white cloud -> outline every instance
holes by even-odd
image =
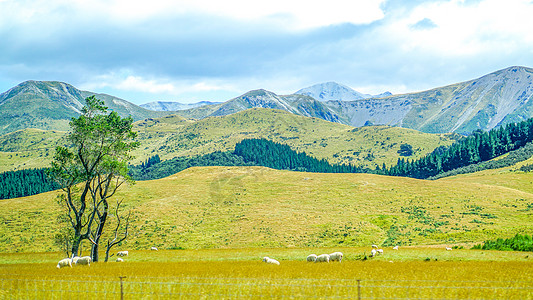
[[[496,52],[501,51],[506,52],[524,45],[533,45],[533,32],[529,29],[533,28],[533,6],[530,1],[520,0],[509,0],[505,1],[493,0],[487,0],[470,3],[456,0],[454,1],[441,1],[426,3],[419,6],[406,16],[402,16],[393,20],[382,34],[401,41],[400,47],[407,51],[415,50],[430,53],[437,53],[444,56],[478,55],[489,51]],[[417,30],[415,25],[424,20],[430,21],[434,25],[423,30]]]
[[[265,22],[279,25],[288,29],[306,29],[343,23],[366,24],[383,18],[384,14],[380,7],[386,0],[331,0],[327,1],[279,0],[264,1],[232,0],[219,1],[207,0],[154,0],[148,1],[142,0],[95,0],[91,1],[81,0],[57,0],[47,1],[39,0],[27,1],[7,0],[6,3],[17,16],[10,16],[0,13],[0,16],[8,17],[13,21],[18,23],[25,19],[41,15],[53,16],[51,22],[61,22],[61,20],[70,18],[74,15],[84,19],[93,17],[94,22],[99,22],[104,18],[108,21],[120,23],[142,22],[149,19],[160,17],[173,17],[191,14],[202,16],[215,16],[244,21]],[[66,16],[65,11],[69,12]]]

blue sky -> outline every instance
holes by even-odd
[[[279,94],[288,94],[317,83],[333,81],[349,86],[362,93],[377,94],[386,91],[397,93],[414,92],[476,78],[497,70],[516,65],[533,67],[533,2],[528,0],[427,1],[399,0],[259,1],[231,0],[219,1],[197,0],[153,0],[149,1],[105,0],[0,0],[0,93],[26,80],[48,80],[67,82],[80,89],[110,94],[138,104],[159,100],[189,103],[203,100],[225,101],[251,90],[263,88]]]

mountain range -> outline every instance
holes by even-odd
[[[65,130],[71,117],[78,115],[84,99],[92,94],[104,100],[108,107],[124,116],[130,115],[136,120],[160,117],[171,114],[177,114],[188,118],[201,119],[209,117],[226,115],[252,108],[268,108],[284,110],[295,114],[358,127],[368,125],[385,125],[409,128],[428,133],[444,133],[451,132],[467,134],[476,130],[488,130],[506,124],[524,120],[533,117],[533,69],[524,67],[509,67],[472,80],[420,92],[397,95],[386,93],[374,96],[359,93],[345,86],[331,82],[316,85],[302,89],[291,95],[279,95],[262,89],[251,91],[222,103],[201,103],[185,106],[163,102],[147,103],[142,107],[109,95],[79,90],[69,84],[58,82],[26,81],[0,95],[0,134],[6,133],[25,128]],[[172,111],[183,107],[187,109]]]
[[[125,100],[105,94],[101,94],[80,90],[67,83],[52,81],[26,81],[5,92],[0,95],[0,134],[3,134],[26,128],[35,128],[47,130],[66,130],[69,128],[68,123],[72,117],[78,116],[85,102],[84,99],[93,95],[104,101],[106,106],[110,109],[116,111],[123,116],[131,115],[134,120],[139,120],[164,116],[170,114],[166,112],[154,111],[145,109]]]

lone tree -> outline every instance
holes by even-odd
[[[64,192],[59,198],[59,203],[66,210],[67,222],[71,228],[69,236],[72,257],[79,255],[80,244],[84,240],[89,240],[91,244],[91,257],[94,261],[98,261],[98,250],[108,219],[113,211],[109,204],[109,200],[124,182],[135,183],[128,175],[128,163],[133,157],[131,153],[140,143],[133,141],[137,134],[132,129],[133,118],[122,118],[115,112],[108,113],[103,101],[92,96],[85,99],[87,105],[82,108],[82,113],[78,118],[73,118],[69,124],[71,129],[67,136],[70,145],[66,147],[57,147],[51,166],[50,174],[60,185]],[[117,238],[120,226],[115,227],[113,246],[127,236],[127,228],[128,216],[123,238]],[[115,214],[119,226],[121,222],[118,209],[121,202],[117,202]],[[106,252],[106,262],[110,246]]]

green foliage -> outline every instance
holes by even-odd
[[[400,146],[400,150],[396,151],[401,155],[399,156],[409,156],[413,155],[413,149],[411,145],[409,144],[401,144]]]
[[[527,164],[529,165],[525,165],[521,166],[520,171],[526,172],[530,172],[533,171],[533,164]]]
[[[236,144],[234,154],[242,157],[245,162],[252,162],[258,165],[283,170],[291,170],[307,172],[336,173],[352,173],[369,171],[365,169],[345,164],[331,164],[324,159],[317,159],[310,156],[305,153],[293,151],[289,146],[262,139],[246,139]]]
[[[464,174],[477,172],[485,170],[502,168],[515,165],[520,162],[527,160],[533,156],[533,143],[529,142],[524,146],[516,150],[510,152],[503,157],[497,159],[481,162],[476,164],[472,164],[464,167],[459,168],[430,177],[427,179],[437,179],[449,176],[453,176],[459,174]],[[528,165],[527,165],[520,168],[521,171],[528,172]]]
[[[383,170],[385,174],[396,176],[404,176],[416,178],[424,178],[433,177],[446,172],[474,164],[487,161],[522,147],[533,140],[533,118],[522,122],[506,125],[488,132],[476,131],[471,135],[460,140],[448,147],[440,147],[436,149],[431,153],[417,160],[406,160],[399,158],[397,164],[389,169]]]
[[[132,181],[128,174],[128,162],[133,158],[130,152],[138,146],[138,142],[133,141],[137,134],[132,129],[133,118],[122,118],[115,111],[108,113],[103,101],[93,96],[86,98],[86,105],[82,109],[82,115],[71,120],[70,124],[71,130],[66,138],[72,145],[57,147],[50,173],[60,185],[64,192],[59,203],[66,211],[72,232],[72,255],[78,255],[79,244],[84,240],[88,240],[92,243],[91,256],[94,261],[98,261],[98,248],[100,240],[103,235],[110,211],[109,200],[124,182]],[[121,203],[117,203],[117,208],[114,215],[120,225],[118,208]],[[118,229],[118,225],[115,230],[115,242]]]
[[[533,251],[533,234],[532,236],[516,234],[514,237],[505,239],[499,238],[495,240],[490,240],[486,241],[482,244],[478,244],[471,249],[491,250],[510,251]]]
[[[12,171],[0,173],[0,182],[2,183],[0,186],[0,199],[7,199],[20,197],[33,195],[54,190],[59,188],[59,185],[48,177],[46,169],[28,169],[26,170]]]

